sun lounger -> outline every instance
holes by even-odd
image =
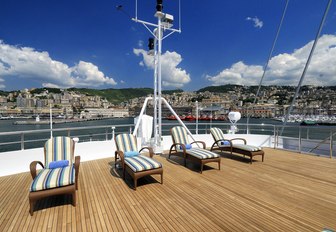
[[[142,177],[149,175],[160,174],[161,176],[161,185],[163,182],[163,168],[161,163],[153,159],[154,153],[152,147],[143,147],[140,151],[138,150],[137,141],[135,136],[131,134],[120,134],[115,137],[116,149],[115,155],[115,165],[120,157],[123,171],[123,178],[125,178],[125,170],[130,174],[134,181],[134,191],[137,187],[137,180]],[[148,150],[150,158],[139,153],[144,150]]]
[[[72,194],[72,203],[74,207],[76,204],[76,191],[78,188],[78,179],[80,160],[79,156],[74,157],[74,151],[75,143],[70,137],[55,137],[50,139],[45,143],[44,150],[45,160],[44,164],[39,161],[33,161],[30,165],[30,170],[33,181],[31,185],[29,194],[30,214],[33,215],[34,205],[36,201],[42,198],[54,195],[67,194]],[[37,164],[41,165],[43,169],[37,172],[36,168]]]
[[[210,150],[212,151],[215,150],[225,151],[229,151],[232,153],[238,153],[250,157],[250,163],[252,163],[253,157],[258,155],[262,156],[262,163],[264,160],[264,151],[259,147],[251,145],[247,145],[247,141],[245,139],[241,138],[237,138],[229,140],[225,139],[225,137],[223,131],[219,128],[214,127],[210,129],[211,134],[215,141],[212,146]],[[236,141],[240,141],[239,140],[243,142],[243,144],[241,143],[236,143]]]
[[[200,172],[202,173],[204,164],[212,162],[218,162],[218,166],[220,170],[220,165],[221,159],[219,155],[213,152],[209,151],[205,149],[206,147],[204,141],[197,141],[190,143],[188,137],[187,131],[184,127],[176,126],[171,129],[171,133],[173,142],[173,144],[170,149],[169,154],[169,159],[171,155],[178,155],[182,154],[184,161],[184,166],[186,166],[186,160],[189,159],[201,164],[201,168]],[[197,145],[197,143],[202,145],[200,149]]]

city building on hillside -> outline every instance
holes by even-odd
[[[243,117],[247,117],[247,116],[251,117],[262,118],[272,118],[276,116],[276,107],[272,104],[264,104],[260,105],[257,105],[252,107],[244,108],[241,113]]]
[[[5,105],[3,104],[7,103],[7,97],[1,96],[0,97],[0,105]]]
[[[210,107],[202,108],[199,110],[199,114],[200,116],[205,115],[209,116],[213,118],[218,117],[216,116],[227,115],[229,112],[229,110],[230,109],[219,106],[208,106]]]
[[[227,109],[231,107],[230,106],[232,103],[232,101],[225,100],[224,101],[222,97],[218,96],[213,96],[207,99],[203,99],[201,103],[201,105],[205,107],[209,107],[215,105],[220,106]]]

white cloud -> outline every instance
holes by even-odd
[[[215,76],[211,76],[207,75],[206,78],[210,81],[214,83],[214,85],[236,84],[243,85],[254,85],[259,80],[261,76],[263,71],[262,66],[252,65],[249,66],[245,64],[241,61],[239,61],[231,66],[230,68],[225,69]]]
[[[190,75],[185,71],[187,70],[181,70],[183,69],[176,67],[182,62],[182,58],[181,55],[175,52],[171,52],[167,51],[161,56],[162,78],[162,82],[163,86],[181,88],[186,84],[190,82],[191,80]],[[138,56],[143,55],[143,60],[138,65],[146,67],[154,70],[153,56],[148,55],[146,51],[142,49],[133,49],[134,54]]]
[[[54,60],[49,56],[48,52],[41,52],[29,47],[24,47],[14,46],[6,44],[2,41],[0,41],[0,74],[4,79],[11,78],[18,78],[28,80],[36,80],[41,82],[44,87],[58,87],[62,88],[75,87],[97,87],[103,85],[103,84],[116,85],[115,81],[104,74],[103,72],[99,71],[98,67],[91,63],[83,61],[79,61],[79,63],[71,67],[59,61]]]
[[[123,80],[120,81],[121,84],[125,84],[126,82]]]
[[[293,51],[292,53],[285,53],[274,56],[270,61],[268,69],[262,85],[297,85],[301,76],[313,43],[313,40],[302,47]],[[318,85],[323,86],[336,84],[336,35],[323,35],[319,40],[303,83],[305,85]],[[207,75],[207,79],[213,83],[213,85],[233,84],[250,85],[258,85],[263,71],[263,67],[259,65],[247,65],[240,61],[225,69],[218,74],[214,76]]]
[[[253,21],[254,23],[254,27],[261,28],[263,27],[263,21],[261,21],[258,17],[254,16],[256,17],[247,17],[246,20],[249,21]]]

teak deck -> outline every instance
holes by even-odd
[[[132,181],[127,174],[126,181],[120,178],[122,172],[114,169],[113,158],[85,162],[81,163],[76,207],[71,206],[71,196],[59,196],[47,198],[37,202],[33,216],[29,215],[28,190],[31,180],[30,173],[25,173],[0,178],[0,231],[320,231],[324,228],[336,230],[336,160],[270,149],[265,149],[265,163],[256,158],[253,164],[249,164],[249,160],[227,154],[222,156],[221,170],[217,170],[217,163],[206,165],[203,174],[199,174],[199,167],[194,167],[189,161],[187,168],[183,167],[183,160],[175,156],[169,161],[163,156],[154,156],[164,165],[164,185],[159,184],[159,176],[147,177],[139,180],[137,191],[132,190]]]

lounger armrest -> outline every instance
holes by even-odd
[[[180,146],[182,148],[184,155],[186,152],[186,148],[185,144],[179,143],[175,143],[171,146],[170,151],[170,153],[175,146],[175,150],[177,151],[177,149],[178,151],[177,146]]]
[[[36,172],[36,168],[37,164],[40,164],[44,170],[44,164],[43,166],[42,162],[38,161],[33,161],[32,163],[31,161],[30,168],[30,172],[33,180],[34,178],[35,180],[36,174],[37,176]]]
[[[206,149],[206,145],[204,141],[195,141],[190,144],[194,144],[201,143],[203,145],[203,149]]]
[[[75,182],[76,190],[78,190],[78,178],[79,174],[80,160],[80,156],[75,156],[75,164],[74,162],[75,170]]]
[[[76,176],[79,171],[80,161],[80,156],[75,156],[75,164],[74,162],[76,174]]]
[[[141,151],[146,150],[150,151],[149,152],[150,157],[152,158],[154,156],[154,152],[152,147],[144,147],[140,149],[139,153],[141,153]]]
[[[122,166],[123,169],[124,167],[124,155],[123,151],[115,151],[115,155],[120,157]]]
[[[235,139],[231,139],[231,144],[232,146],[232,141],[237,140],[242,140],[246,146],[247,142],[246,141],[244,138],[233,138]]]

